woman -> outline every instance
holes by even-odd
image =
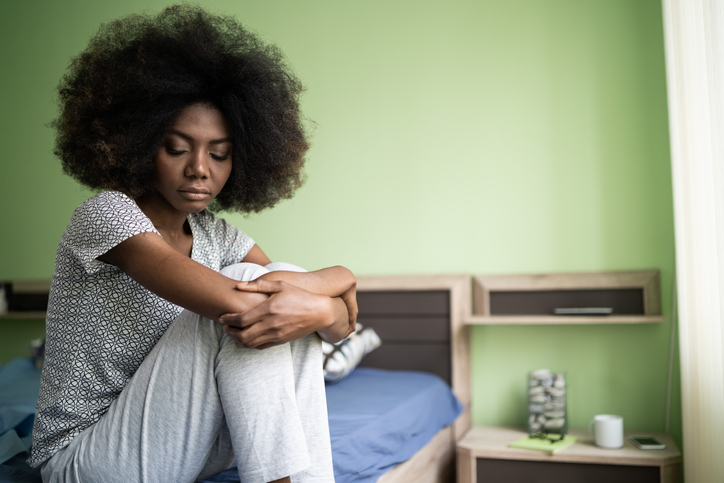
[[[30,465],[42,465],[43,481],[192,481],[228,468],[235,458],[242,482],[333,482],[322,373],[321,338],[333,343],[352,333],[357,313],[354,276],[341,266],[308,273],[287,264],[273,264],[250,237],[213,215],[207,208],[257,212],[291,196],[301,182],[306,142],[297,104],[301,86],[284,64],[280,53],[243,29],[236,21],[186,6],[169,8],[156,17],[131,16],[103,26],[61,82],[56,151],[66,172],[85,185],[101,192],[77,208],[59,244],[47,318],[46,364],[43,370]]]

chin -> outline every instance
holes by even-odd
[[[208,207],[209,203],[205,203],[203,204],[194,204],[188,207],[188,212],[191,213],[199,213],[203,211]]]
[[[210,203],[203,201],[204,202],[199,201],[195,202],[186,200],[184,202],[178,203],[175,207],[177,210],[189,213],[199,213],[206,209]]]

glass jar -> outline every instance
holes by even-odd
[[[547,369],[539,369],[528,374],[528,434],[541,433],[566,435],[568,427],[566,394],[567,390],[566,377],[564,373],[551,371]]]

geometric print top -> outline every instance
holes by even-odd
[[[122,391],[141,363],[182,309],[147,290],[115,266],[101,262],[97,258],[128,238],[143,232],[159,233],[131,197],[116,191],[105,191],[82,203],[75,211],[59,243],[46,318],[46,353],[34,426],[30,465],[36,467],[51,457],[85,429],[97,422]],[[242,260],[254,244],[253,240],[235,227],[205,210],[200,213],[190,213],[187,218],[193,235],[192,259],[216,271]]]

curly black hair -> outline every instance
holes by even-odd
[[[171,6],[156,16],[133,15],[102,25],[85,50],[74,59],[59,85],[60,117],[51,123],[57,133],[54,153],[61,159],[64,172],[89,188],[117,190],[136,198],[153,191],[155,182],[154,158],[182,109],[196,103],[210,103],[224,114],[229,124],[233,140],[233,165],[230,178],[210,208],[254,213],[272,206],[281,199],[290,198],[303,181],[304,156],[309,147],[299,107],[302,85],[287,66],[279,49],[263,42],[232,17],[213,15],[196,6]]]

